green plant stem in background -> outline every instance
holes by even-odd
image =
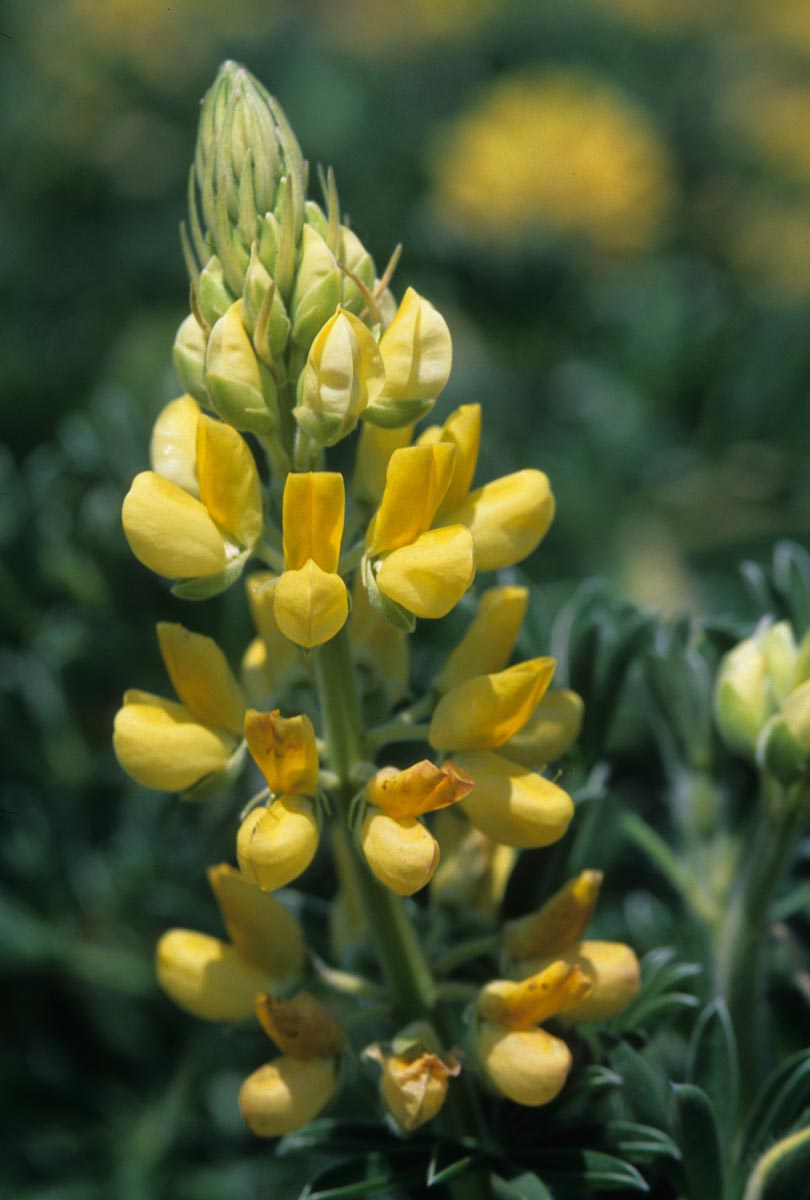
[[[802,814],[801,798],[786,792],[778,805],[762,805],[750,849],[725,915],[716,925],[717,991],[725,998],[738,1043],[741,1085],[741,1116],[745,1115],[768,1068],[769,1040],[763,1001],[766,987],[767,969],[764,952],[768,936],[768,918],[775,891],[794,845]]]

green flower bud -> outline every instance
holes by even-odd
[[[341,273],[336,261],[323,237],[311,225],[305,225],[303,232],[302,255],[291,297],[292,341],[303,350],[308,350],[316,335],[334,313],[339,304],[341,288]]]
[[[784,784],[790,784],[806,773],[810,767],[810,682],[805,682],[791,692],[782,706],[781,711],[772,717],[764,727],[757,744],[757,762],[761,769],[773,775]]]
[[[290,330],[290,321],[278,288],[262,262],[254,242],[251,253],[251,258],[243,290],[243,319],[259,358],[268,366],[280,359],[285,352]]]
[[[182,388],[200,403],[205,405],[209,403],[205,371],[207,343],[205,333],[194,316],[190,314],[181,324],[177,333],[173,350],[173,359],[176,372]]]
[[[214,255],[200,274],[197,284],[197,297],[201,314],[209,326],[213,326],[235,301],[236,297],[232,294],[225,281],[221,263]]]
[[[716,721],[722,738],[731,749],[749,758],[753,758],[758,735],[773,710],[770,700],[767,675],[767,659],[756,638],[749,638],[739,644],[726,655],[721,663],[715,690],[714,705]]]
[[[378,346],[368,328],[354,315],[339,309],[322,328],[311,346],[306,365],[299,382],[299,404],[294,410],[294,415],[300,427],[321,446],[331,446],[354,430],[362,410],[382,391],[385,374]]]
[[[356,276],[369,292],[373,293],[375,284],[375,265],[373,259],[353,230],[345,226],[341,226],[338,250],[338,261],[350,274],[344,273],[342,279],[341,306],[358,315],[366,306],[366,300],[362,290],[351,276]]]
[[[206,375],[211,401],[221,418],[236,428],[267,436],[276,430],[278,423],[278,412],[275,383],[269,371],[258,359],[242,319],[243,301],[235,302],[213,328],[209,339],[206,363]]]

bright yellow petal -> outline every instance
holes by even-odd
[[[338,1087],[338,1069],[336,1060],[319,1058],[303,1060],[284,1055],[261,1067],[245,1079],[240,1090],[239,1103],[245,1124],[255,1136],[272,1138],[279,1137],[295,1131],[314,1119],[330,1101]]]
[[[360,845],[369,867],[378,880],[397,895],[410,896],[428,884],[438,864],[440,853],[438,844],[423,824],[415,819],[396,820],[370,805],[359,835]]]
[[[304,938],[300,925],[288,910],[271,894],[260,890],[237,869],[223,863],[209,868],[207,874],[230,938],[242,959],[265,973],[274,981],[285,981],[301,974],[306,958]]]
[[[580,968],[562,960],[552,962],[539,971],[518,982],[507,980],[494,980],[482,988],[477,1001],[477,1012],[482,1019],[494,1021],[511,1029],[528,1029],[575,1007],[592,989],[592,985]]]
[[[156,573],[170,579],[186,579],[217,574],[225,568],[227,559],[223,538],[203,504],[176,485],[149,470],[136,476],[123,504],[122,519],[125,535],[136,558]]]
[[[242,822],[237,837],[237,856],[240,869],[249,881],[265,891],[272,891],[285,886],[298,877],[309,865],[318,849],[319,830],[312,800],[301,796],[284,796],[276,799],[269,805],[253,809]]]
[[[268,980],[264,974],[243,960],[235,948],[216,938],[190,930],[174,929],[163,934],[156,947],[156,972],[159,986],[177,1005],[193,1015],[206,1020],[225,1022],[242,1020],[254,1014],[254,996],[267,986]]]
[[[349,631],[355,661],[359,667],[369,672],[374,679],[381,682],[393,701],[399,699],[407,693],[410,679],[410,645],[406,631],[395,626],[371,606],[361,572],[357,571],[354,577]]]
[[[429,741],[434,748],[444,750],[494,749],[504,745],[528,720],[548,687],[556,665],[555,660],[549,657],[541,657],[517,664],[500,672],[477,676],[459,683],[441,698],[434,711],[430,726]]]
[[[494,1022],[483,1022],[479,1028],[476,1045],[478,1056],[489,1078],[499,1092],[520,1105],[535,1107],[549,1102],[556,1097],[564,1085],[572,1064],[572,1056],[565,1042],[538,1028],[523,1030],[509,1030]]]
[[[477,569],[481,571],[495,570],[521,561],[535,549],[550,527],[554,514],[554,500],[547,476],[539,470],[526,469],[496,480],[470,494],[461,506],[443,518],[448,522],[458,522],[471,530],[475,544]]]
[[[339,1054],[345,1041],[345,1034],[339,1021],[328,1008],[308,992],[300,992],[289,998],[275,998],[266,994],[257,997],[255,1003],[256,1014],[264,1031],[273,1041],[282,1053],[298,1059],[333,1058]]]
[[[297,645],[310,649],[331,639],[342,627],[348,617],[348,599],[345,583],[340,576],[323,571],[311,558],[300,570],[287,570],[279,579],[275,589],[274,608],[277,623],[283,634]]]
[[[271,791],[276,794],[314,795],[317,789],[319,762],[314,730],[310,719],[305,714],[286,718],[282,717],[279,709],[272,712],[259,712],[250,708],[244,716],[244,730],[250,752],[263,774]]]
[[[481,406],[477,404],[463,405],[453,412],[445,423],[441,431],[441,441],[454,445],[456,449],[456,456],[452,480],[436,514],[438,521],[446,514],[451,513],[463,503],[472,484],[479,452],[481,432]]]
[[[249,675],[257,701],[265,700],[270,694],[281,689],[289,679],[300,675],[306,668],[305,660],[299,648],[288,640],[278,627],[274,611],[275,589],[279,577],[269,572],[257,572],[246,579],[246,589],[252,617],[260,636],[257,645],[252,644],[242,663],[243,678]]]
[[[444,616],[457,604],[472,582],[475,572],[473,544],[468,532],[463,526],[455,525],[425,532],[413,543],[393,551],[382,560],[376,576],[378,587],[390,598],[418,617],[435,619]]]
[[[407,447],[394,451],[388,463],[385,487],[379,509],[369,530],[368,549],[370,554],[378,554],[411,544],[431,526],[437,509],[445,494],[452,478],[455,450],[453,446],[443,443],[430,446]]]
[[[241,738],[245,705],[244,697],[222,651],[211,638],[188,631],[182,625],[163,622],[157,626],[160,649],[167,671],[178,696],[191,714],[203,723],[223,728]]]
[[[404,770],[389,767],[378,770],[366,786],[366,796],[369,802],[394,819],[414,818],[447,807],[469,793],[474,785],[473,779],[447,760],[440,768],[427,760],[423,760]]]
[[[539,910],[506,924],[502,943],[505,954],[510,958],[519,959],[541,956],[557,956],[580,940],[592,918],[598,899],[603,877],[600,871],[584,870],[570,880],[547,900]]]
[[[200,412],[199,405],[190,395],[184,395],[172,401],[163,408],[154,425],[150,445],[150,460],[153,471],[172,482],[193,496],[199,497],[199,485],[197,475],[197,428]]]
[[[378,505],[384,491],[387,467],[393,451],[409,446],[413,431],[413,425],[395,429],[386,429],[364,422],[362,426],[357,447],[352,484],[352,493],[370,505]]]
[[[206,776],[224,769],[239,742],[223,730],[205,725],[196,720],[184,706],[143,692],[129,692],[115,719],[113,744],[119,763],[127,773],[144,786],[170,792],[186,790]]]
[[[507,586],[489,589],[482,596],[477,614],[460,643],[454,648],[436,682],[440,691],[447,691],[462,682],[475,676],[498,672],[506,667],[513,652],[528,603],[528,588]]]
[[[287,475],[283,500],[283,530],[285,565],[291,571],[301,569],[311,559],[325,572],[333,573],[337,571],[344,520],[345,498],[343,476],[335,472],[308,472]]]
[[[573,802],[566,792],[550,780],[531,772],[490,751],[472,751],[456,755],[459,765],[475,779],[475,789],[459,803],[472,823],[495,841],[518,848],[539,848],[557,842],[566,833],[574,812]]]
[[[358,317],[343,309],[339,309],[321,329],[310,348],[299,391],[299,404],[310,413],[325,415],[339,422],[344,435],[352,430],[364,409],[378,398],[384,383],[385,373],[378,345],[367,326]]]
[[[525,725],[509,742],[504,748],[504,754],[513,761],[532,767],[543,766],[555,762],[567,752],[577,739],[581,730],[584,713],[584,703],[578,694],[567,688],[547,692]]]
[[[246,441],[235,429],[223,422],[201,415],[199,419],[197,435],[197,461],[201,500],[216,523],[230,539],[240,547],[251,549],[259,538],[263,524],[261,487],[255,461]]]
[[[563,1019],[570,1025],[608,1019],[624,1009],[638,993],[641,981],[640,965],[634,951],[624,943],[585,940],[571,947],[561,956],[565,961],[579,968],[592,985],[591,991],[575,1006],[565,1013]],[[544,969],[547,959],[526,961],[523,965],[525,970],[533,972]]]
[[[386,374],[383,398],[418,400],[436,399],[446,384],[452,367],[452,343],[447,324],[435,308],[412,288],[408,287],[395,317],[381,338],[380,347]]]

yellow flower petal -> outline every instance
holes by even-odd
[[[555,660],[549,657],[541,657],[517,664],[500,672],[477,676],[459,683],[441,698],[433,713],[428,740],[434,748],[441,750],[493,749],[504,745],[526,723],[548,687],[556,665]]]
[[[283,1054],[299,1059],[332,1058],[338,1055],[344,1042],[344,1034],[341,1024],[324,1005],[309,993],[301,992],[288,999],[280,999],[264,994],[256,998],[255,1009],[260,1022],[266,1034],[272,1039]]]
[[[343,477],[337,472],[308,472],[287,475],[283,500],[283,530],[285,565],[288,570],[301,570],[311,558],[325,572],[333,573],[337,571],[344,520],[345,499]]]
[[[483,987],[477,999],[477,1012],[482,1019],[495,1022],[511,1029],[528,1029],[575,1007],[592,990],[592,985],[580,968],[564,961],[552,961],[540,970],[517,982],[509,980],[494,980]]]
[[[337,1065],[334,1059],[313,1059],[305,1060],[283,1056],[261,1067],[245,1080],[240,1091],[239,1102],[243,1118],[251,1132],[260,1137],[279,1137],[295,1131],[316,1117],[327,1105],[337,1089],[338,1080]]]
[[[490,924],[494,922],[517,857],[516,849],[495,842],[475,828],[456,807],[439,812],[432,828],[441,848],[441,861],[431,883],[432,901],[466,912],[474,912]]]
[[[352,485],[352,493],[370,505],[378,505],[385,487],[386,473],[389,461],[394,451],[409,445],[413,431],[413,425],[394,429],[386,429],[364,422],[362,425],[356,453]]]
[[[435,400],[446,385],[452,366],[452,342],[446,322],[433,306],[409,287],[404,296],[395,317],[381,338],[380,349],[385,367],[385,385],[381,399]]]
[[[327,573],[311,559],[301,569],[284,571],[275,588],[274,611],[279,628],[286,637],[298,645],[310,649],[331,639],[342,627],[348,617],[348,599],[345,583],[339,575]]]
[[[474,785],[474,780],[447,760],[440,768],[427,760],[423,760],[404,770],[388,767],[378,770],[366,786],[366,796],[368,801],[396,820],[417,817],[449,806],[469,793]]]
[[[584,713],[584,705],[580,695],[568,689],[559,689],[546,693],[526,723],[504,748],[504,754],[513,761],[529,767],[543,766],[556,761],[566,753],[578,738],[581,730]]]
[[[352,431],[365,408],[376,400],[383,388],[385,372],[378,345],[366,325],[357,317],[343,309],[339,309],[320,330],[310,348],[299,391],[299,405],[303,412],[300,422],[321,444],[331,445]],[[325,436],[318,436],[318,418],[326,418],[320,422]]]
[[[355,573],[352,591],[351,616],[349,630],[355,662],[361,669],[370,673],[373,679],[381,681],[392,701],[399,699],[408,692],[410,677],[410,649],[408,635],[404,630],[396,627],[372,607],[360,571]]]
[[[452,476],[456,449],[448,444],[437,444],[432,446],[420,446],[406,447],[393,452],[388,463],[385,487],[379,509],[368,532],[368,552],[374,555],[411,544],[431,526],[438,507],[447,490]]]
[[[487,484],[470,494],[461,506],[443,518],[449,523],[459,523],[470,529],[475,543],[477,569],[481,571],[493,570],[519,562],[534,550],[550,527],[554,514],[554,500],[547,476],[539,470],[525,469]]]
[[[260,636],[249,648],[242,663],[243,679],[250,679],[251,697],[256,702],[264,701],[269,695],[282,689],[288,681],[306,672],[306,662],[299,648],[288,639],[279,628],[274,613],[275,588],[279,577],[269,572],[256,572],[246,579],[246,589],[252,617]]]
[[[584,941],[568,949],[561,957],[567,962],[579,968],[592,985],[592,989],[579,1003],[564,1014],[564,1021],[570,1025],[609,1019],[624,1009],[634,998],[639,991],[641,979],[639,962],[633,950],[627,944],[604,941]],[[523,969],[531,971],[542,970],[547,959],[525,961]]]
[[[186,579],[217,574],[225,568],[227,559],[223,537],[203,504],[176,485],[149,470],[136,476],[124,501],[122,512],[123,527],[130,547],[138,560],[155,572],[167,578]]]
[[[393,551],[382,560],[376,575],[377,584],[388,597],[416,616],[435,619],[444,616],[457,604],[472,582],[475,572],[473,545],[469,532],[458,524],[426,532],[410,544]]]
[[[190,713],[203,723],[224,728],[237,737],[241,737],[245,705],[244,696],[221,650],[211,638],[188,631],[181,625],[162,622],[157,627],[160,648],[165,666],[177,694]]]
[[[477,1051],[487,1075],[498,1091],[518,1104],[535,1108],[554,1099],[565,1084],[572,1062],[571,1053],[564,1042],[538,1028],[514,1031],[492,1022],[482,1022],[477,1035]]]
[[[262,891],[245,878],[241,872],[227,864],[223,863],[209,868],[207,874],[231,941],[242,959],[263,972],[274,982],[284,982],[301,974],[306,958],[304,938],[300,925],[292,915],[272,894]]]
[[[237,840],[237,856],[240,868],[245,877],[264,891],[271,891],[285,886],[299,876],[309,865],[317,850],[319,831],[312,801],[304,796],[283,796],[273,801],[269,806],[254,809],[246,816],[239,829]]]
[[[244,730],[250,752],[263,774],[271,791],[276,794],[314,795],[317,789],[319,762],[314,730],[310,719],[305,714],[283,719],[279,710],[266,713],[250,709],[244,716]]]
[[[172,401],[163,408],[154,425],[150,445],[150,460],[153,471],[175,484],[193,496],[199,497],[199,485],[197,475],[197,426],[200,413],[199,406],[191,396],[185,395]]]
[[[252,549],[260,535],[263,523],[261,486],[254,458],[245,440],[235,429],[221,421],[200,415],[197,433],[197,462],[201,499],[214,521],[233,542],[246,549]]]
[[[503,948],[506,955],[514,959],[557,955],[579,941],[591,920],[598,899],[603,877],[601,871],[585,870],[570,880],[560,889],[537,911],[507,924],[503,935]]]
[[[206,776],[224,769],[238,744],[237,739],[223,730],[206,725],[195,719],[184,706],[147,693],[133,691],[126,694],[123,707],[115,717],[113,744],[119,763],[132,778],[149,788],[173,792],[186,790]]]
[[[453,412],[442,427],[440,440],[456,446],[456,455],[452,480],[437,512],[437,519],[441,519],[446,513],[451,513],[463,503],[472,484],[479,452],[481,432],[481,406],[477,404],[463,405]]]
[[[254,1013],[254,996],[268,985],[266,976],[241,958],[235,948],[216,938],[194,931],[175,929],[167,932],[160,938],[156,951],[156,972],[160,987],[177,1005],[192,1014],[205,1020],[227,1022],[242,1020]]]
[[[472,677],[498,672],[506,667],[513,652],[528,603],[528,588],[508,586],[489,589],[482,596],[477,614],[460,643],[456,646],[436,681],[437,686],[443,693]]]
[[[408,1133],[426,1123],[440,1110],[446,1097],[449,1078],[460,1074],[460,1065],[451,1055],[446,1062],[436,1054],[420,1049],[399,1055],[385,1054],[378,1045],[366,1047],[363,1056],[379,1062],[382,1068],[381,1093],[388,1111],[402,1130]]]
[[[369,867],[378,880],[397,895],[409,897],[429,882],[438,864],[440,854],[438,844],[423,824],[412,818],[397,820],[370,806],[360,831],[359,842]]]
[[[537,848],[553,844],[565,834],[574,812],[573,803],[567,793],[551,781],[489,751],[474,751],[456,755],[458,763],[475,779],[475,789],[460,803],[472,823],[495,841],[519,848]]]

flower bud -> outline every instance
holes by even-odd
[[[446,1097],[449,1078],[459,1075],[460,1065],[452,1055],[445,1060],[417,1045],[401,1054],[385,1054],[377,1044],[365,1048],[363,1056],[379,1063],[382,1069],[380,1088],[386,1108],[402,1131],[408,1134],[428,1121],[441,1109]]]
[[[305,945],[301,927],[291,913],[271,894],[263,892],[247,880],[243,874],[226,863],[209,868],[207,875],[230,938],[242,960],[259,969],[275,982],[283,982],[300,975],[305,961]]]
[[[531,772],[499,755],[484,750],[456,754],[456,762],[475,779],[475,788],[460,803],[471,822],[493,840],[518,848],[537,848],[553,844],[565,834],[575,811],[572,799],[558,785],[538,774]]]
[[[633,950],[627,944],[605,941],[583,941],[560,953],[555,952],[553,959],[561,959],[580,970],[591,986],[589,993],[561,1017],[566,1023],[577,1024],[605,1020],[622,1011],[638,994],[641,979],[639,962]],[[522,972],[533,975],[549,966],[550,958],[526,960],[521,965]]]
[[[577,693],[568,689],[558,689],[546,693],[526,723],[510,740],[503,749],[504,754],[513,761],[529,767],[545,766],[558,760],[570,749],[580,734],[584,713],[584,703]]]
[[[272,891],[285,886],[294,880],[308,867],[314,856],[318,845],[319,830],[312,800],[304,796],[291,795],[278,797],[267,807],[263,806],[253,809],[242,822],[237,837],[237,856],[240,869],[246,877],[264,891]]]
[[[385,387],[376,401],[370,403],[364,415],[371,422],[389,428],[412,424],[428,413],[448,381],[452,363],[452,343],[445,320],[430,303],[418,295],[413,288],[408,288],[395,317],[381,338],[380,349],[385,367]]]
[[[320,330],[310,348],[305,368],[300,378],[298,404],[294,410],[294,415],[300,427],[321,446],[331,446],[349,434],[367,405],[379,394],[384,382],[384,371],[378,347],[368,328],[357,317],[343,309],[339,309]]]
[[[426,885],[430,880],[438,864],[440,854],[438,844],[423,824],[414,818],[397,820],[370,806],[362,824],[359,835],[360,846],[372,872],[382,884],[400,896],[410,896]]]
[[[783,702],[780,712],[776,714],[765,724],[757,742],[756,753],[757,761],[761,769],[773,775],[785,785],[789,785],[805,775],[810,767],[810,682],[806,682],[794,689]]]
[[[721,662],[716,682],[714,700],[715,717],[721,736],[731,749],[748,757],[753,757],[757,739],[762,728],[772,711],[767,682],[767,662],[764,652],[755,638],[748,638],[727,653]]]
[[[200,274],[197,284],[197,298],[200,312],[209,327],[213,327],[232,305],[236,299],[225,281],[221,263],[216,256],[212,256]]]
[[[176,372],[182,388],[201,404],[209,403],[205,370],[206,364],[207,342],[206,335],[194,316],[191,314],[180,324],[173,348],[173,359]]]
[[[275,384],[268,370],[258,359],[242,319],[243,303],[241,299],[234,303],[216,323],[209,338],[206,361],[206,381],[213,406],[224,420],[238,429],[266,436],[275,432],[279,418]]]
[[[375,284],[375,265],[373,259],[356,234],[349,226],[341,225],[339,235],[338,262],[344,269],[341,282],[341,305],[358,316],[366,306],[366,298],[356,279],[369,291],[373,293]]]
[[[428,739],[433,748],[441,750],[484,750],[503,746],[528,720],[548,687],[556,665],[554,658],[545,657],[525,661],[505,670],[465,680],[448,691],[440,700],[433,713]]]
[[[262,262],[254,243],[243,289],[243,320],[260,360],[270,367],[283,356],[289,338],[290,322],[280,291]]]
[[[565,1083],[572,1063],[571,1053],[564,1042],[539,1028],[512,1030],[490,1021],[483,1021],[478,1029],[476,1043],[477,1054],[488,1077],[498,1091],[518,1104],[534,1107],[548,1103],[558,1095]]]
[[[550,527],[554,514],[555,504],[547,476],[538,470],[526,469],[493,481],[469,494],[465,501],[454,511],[443,515],[445,522],[462,524],[470,530],[475,545],[476,565],[478,571],[490,571],[517,563],[534,551]]]
[[[253,1133],[261,1137],[278,1137],[295,1131],[316,1117],[327,1105],[337,1090],[338,1078],[337,1061],[332,1058],[297,1059],[285,1055],[258,1069],[245,1080],[240,1091],[239,1102],[244,1122]]]
[[[290,307],[292,322],[291,337],[296,346],[303,350],[308,350],[317,333],[332,316],[339,305],[341,294],[341,271],[323,236],[307,223],[303,228],[302,254],[291,296]]]
[[[477,614],[463,638],[452,652],[436,681],[436,685],[443,693],[475,676],[497,673],[506,667],[512,654],[528,603],[528,589],[524,587],[499,587],[490,589],[483,594]]]
[[[539,956],[549,957],[558,954],[580,940],[592,918],[600,892],[603,876],[601,871],[585,870],[570,880],[549,899],[538,911],[510,922],[505,926],[502,944],[504,952],[510,959],[523,959]]]
[[[159,940],[156,951],[156,972],[160,987],[179,1007],[204,1020],[228,1022],[245,1019],[254,1012],[254,996],[268,985],[267,975],[242,958],[235,948],[218,939],[205,934],[187,930],[175,929],[166,932]]]

